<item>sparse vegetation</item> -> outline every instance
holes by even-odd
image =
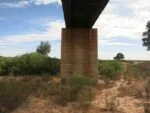
[[[77,98],[79,105],[78,103],[78,108],[82,108],[84,110],[88,110],[88,109],[91,105],[92,100],[94,99],[95,95],[93,92],[92,87],[86,86],[82,87],[82,88],[79,92],[77,96]]]
[[[14,79],[9,78],[11,79],[4,79],[0,81],[0,113],[8,113],[16,108],[25,101],[32,92],[34,92],[36,87],[31,83],[25,83],[21,81],[16,81],[14,77]]]
[[[139,78],[149,76],[150,76],[150,62],[146,61],[148,62],[131,63],[133,64],[129,63],[128,64],[127,62],[126,67],[127,68],[124,74],[126,78],[132,78],[130,77]]]
[[[78,107],[82,109],[87,109],[91,104],[92,99],[93,101],[94,96],[92,90],[93,82],[89,79],[86,77],[80,75],[76,75],[69,78],[63,79],[63,80],[59,82],[56,82],[52,79],[54,78],[44,77],[34,77],[36,76],[30,77],[9,77],[5,77],[1,80],[0,81],[0,112],[8,113],[9,112],[16,108],[22,103],[30,96],[32,95],[37,97],[49,99],[49,100],[54,102],[56,104],[65,106],[68,103],[72,101],[76,101],[78,103],[76,107]]]
[[[79,75],[75,75],[69,78],[63,78],[61,82],[61,83],[58,88],[59,88],[57,96],[58,96],[57,101],[59,101],[59,103],[61,102],[65,102],[70,101],[79,100],[81,105],[81,103],[84,104],[90,104],[89,101],[91,101],[92,97],[92,91],[91,87],[93,86],[93,81],[88,78],[84,76]]]
[[[127,78],[131,81],[131,77],[134,78],[142,78],[150,76],[150,63],[148,62],[121,61],[120,60],[110,61],[99,61],[98,64],[99,77],[102,79],[103,88],[100,90],[98,90],[99,85],[96,85],[95,81],[93,81],[89,78],[85,76],[79,74],[73,75],[69,77],[63,78],[58,77],[60,76],[48,76],[51,75],[58,75],[60,70],[60,60],[56,58],[51,58],[46,55],[36,52],[28,53],[20,56],[12,57],[0,57],[0,75],[3,75],[2,80],[0,77],[0,113],[8,113],[19,107],[20,105],[28,107],[31,103],[31,101],[27,101],[28,99],[33,97],[38,98],[44,99],[50,102],[56,106],[62,107],[66,107],[71,104],[73,105],[73,108],[83,112],[87,113],[90,107],[91,109],[92,103],[95,97],[95,92],[93,90],[100,91],[99,96],[102,93],[103,89],[109,89],[113,88],[115,84],[115,80],[119,80],[123,76]],[[124,98],[125,96],[129,96],[133,98],[139,99],[146,98],[143,94],[144,90],[146,93],[147,99],[149,99],[149,82],[142,88],[135,85],[130,85],[126,87],[121,85],[117,90],[118,92],[116,96],[106,95],[106,97],[111,97],[106,99],[106,107],[105,111],[112,113],[118,112],[117,110],[118,104],[116,99],[117,97]],[[150,104],[145,103],[143,106],[145,107],[145,112],[148,113],[149,108],[146,106]],[[14,75],[12,76],[3,76],[5,75]],[[23,75],[25,76],[18,76]],[[42,76],[35,76],[40,75]]]
[[[113,61],[109,62],[111,61],[108,62],[108,61],[100,63],[99,64],[98,68],[99,72],[99,73],[102,77],[112,79],[116,79],[120,76],[122,69],[122,63],[121,62]]]
[[[106,99],[106,107],[108,110],[109,111],[113,112],[111,113],[115,113],[115,112],[117,108],[118,104],[116,100],[116,97],[112,97],[108,99]]]
[[[56,106],[63,107],[61,106],[66,107],[71,104],[73,104],[73,108],[78,111],[82,111],[85,113],[89,112],[87,111],[91,109],[92,109],[93,104],[92,103],[95,97],[94,89],[100,93],[95,94],[100,96],[102,92],[104,94],[101,89],[101,91],[95,89],[98,89],[94,82],[92,81],[87,77],[80,75],[73,75],[75,76],[70,76],[70,78],[62,78],[58,77],[42,76],[43,77],[37,76],[21,76],[23,77],[15,76],[5,76],[0,78],[0,112],[3,113],[8,113],[22,105],[27,107],[24,109],[28,109],[28,106],[31,106],[31,102],[26,100],[31,97],[33,98],[34,97],[44,99],[52,103]],[[146,97],[147,101],[149,98],[149,82],[147,79],[147,82],[141,88],[141,84],[140,84],[136,82],[138,84],[133,84],[131,83],[124,86],[125,85],[119,85],[119,88],[117,89],[118,93],[116,95],[111,97],[112,93],[108,92],[108,96],[107,94],[105,95],[107,98],[105,104],[106,102],[106,109],[102,109],[104,113],[105,112],[112,113],[118,112],[118,97],[122,99],[126,97],[131,97],[134,101],[134,97],[136,99],[142,99]],[[149,103],[143,103],[143,107],[145,108],[145,112],[148,113],[149,111],[149,106],[148,108]],[[115,84],[113,84],[112,87],[107,88],[106,90],[113,89],[112,91],[115,92],[113,88]],[[112,64],[115,62],[108,63],[108,62],[102,62],[105,63]],[[111,80],[107,78],[107,81],[113,81]],[[111,84],[109,82],[105,84],[107,85]],[[146,92],[146,96],[145,96],[143,92]],[[140,66],[138,67],[141,68]]]

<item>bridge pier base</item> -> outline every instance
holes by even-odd
[[[93,79],[97,79],[98,72],[97,63],[97,29],[76,28],[70,28],[72,29],[64,28],[62,30],[61,55],[61,76],[65,77],[68,76],[75,75],[73,74],[79,73],[83,75],[87,76]]]

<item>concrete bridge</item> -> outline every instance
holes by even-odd
[[[96,78],[98,74],[97,61],[98,56],[97,45],[98,40],[97,39],[98,35],[97,33],[97,29],[92,29],[93,26],[107,4],[109,0],[62,0],[63,9],[66,27],[62,29],[62,33],[61,52],[61,75],[64,76],[68,76],[72,75],[76,73],[80,73],[84,75],[88,76],[94,79]]]

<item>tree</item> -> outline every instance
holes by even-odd
[[[40,53],[46,56],[47,56],[51,49],[51,46],[48,41],[43,42],[45,41],[41,41],[40,45],[37,47],[36,52]]]
[[[123,60],[124,59],[124,55],[122,53],[118,53],[114,58],[114,60]]]
[[[143,32],[143,37],[142,42],[143,40],[143,46],[146,46],[148,51],[150,50],[150,21],[148,21],[146,26],[146,30],[147,31]]]

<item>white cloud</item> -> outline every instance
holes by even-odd
[[[50,4],[55,3],[61,4],[61,0],[29,0],[32,2],[36,4],[37,5],[46,5]]]
[[[3,8],[24,8],[32,4],[39,5],[48,5],[54,3],[59,3],[57,4],[61,5],[61,0],[22,0],[24,1],[14,2],[0,2],[0,7]]]
[[[63,28],[65,26],[63,21],[59,20],[55,20],[57,21],[49,22],[46,24],[45,23],[45,27],[47,27],[47,30],[45,32],[39,33],[22,34],[20,35],[13,35],[0,37],[1,41],[0,39],[0,57],[1,55],[6,56],[13,56],[20,55],[27,52],[31,52],[35,51],[31,49],[29,50],[27,50],[27,49],[23,47],[18,49],[15,49],[17,48],[17,44],[24,44],[26,42],[28,43],[31,42],[35,43],[33,42],[37,41],[51,41],[49,42],[56,40],[60,40],[61,38],[61,28]],[[60,45],[56,44],[58,45],[52,45],[52,51],[50,55],[50,56],[57,57],[55,56],[60,57],[60,52],[59,54],[60,49]],[[14,49],[14,45],[16,45],[16,46]],[[56,47],[57,46],[59,47]]]
[[[100,39],[102,40],[98,40],[98,45],[101,46],[134,46],[135,44],[124,42],[114,41],[111,39],[106,39],[108,40]]]
[[[150,19],[150,12],[149,14],[150,8],[150,1],[148,0],[144,0],[140,1],[136,0],[121,0],[123,1],[117,0],[111,0],[103,12],[100,17],[97,21],[94,27],[97,27],[99,30],[99,36],[102,37],[107,38],[111,38],[119,36],[128,37],[128,38],[140,40],[142,35],[142,33],[145,29],[146,22]]]
[[[18,2],[0,2],[0,7],[5,8],[23,8],[29,5],[29,1],[20,1]]]
[[[100,17],[97,21],[94,27],[97,27],[99,32],[99,45],[102,46],[116,46],[120,47],[125,46],[123,47],[130,46],[130,47],[135,45],[134,44],[129,42],[124,42],[120,41],[120,42],[112,40],[115,37],[121,37],[125,38],[126,37],[131,39],[140,40],[141,40],[142,33],[145,29],[146,22],[150,19],[150,1],[148,0],[141,0],[143,1],[135,0],[110,0],[110,1],[106,8],[103,12]],[[60,40],[61,34],[61,28],[65,26],[63,21],[57,21],[49,22],[44,26],[48,28],[45,32],[39,33],[34,33],[18,35],[13,36],[1,37],[0,46],[3,47],[11,45],[11,43],[16,43],[36,41],[47,40],[51,41],[52,40]],[[127,59],[149,59],[150,53],[150,52],[146,52],[145,48],[142,49],[144,50],[140,49],[139,51],[135,50],[135,52],[126,51],[124,52],[126,56]],[[61,3],[60,0],[29,0],[29,3],[32,3],[38,5],[46,5],[54,3]],[[109,59],[113,58],[115,55],[114,51],[109,50],[111,51],[105,52],[107,51],[101,51],[99,48],[99,54],[100,58],[104,58]],[[52,53],[58,55],[58,51],[59,52],[57,47],[54,47],[56,52],[53,51]],[[136,45],[137,49],[141,47],[143,45]],[[22,7],[24,6],[28,6],[26,5],[22,5]]]
[[[149,55],[150,57],[150,52],[148,51],[136,51],[132,52],[134,51],[130,52],[131,51],[127,52],[124,52],[124,53],[126,57],[126,59],[133,60],[137,60],[135,59],[142,60],[150,60]]]
[[[7,50],[4,49],[0,51],[0,56],[8,56],[9,57],[21,55],[26,53],[27,52],[26,49],[15,49],[9,48],[11,49]]]
[[[52,40],[56,40],[61,39],[60,36],[61,32],[61,28],[65,27],[64,26],[64,22],[60,20],[58,20],[53,22],[49,22],[44,26],[48,28],[47,29],[45,32],[41,33],[35,33],[31,34],[33,33],[27,34],[17,35],[0,37],[1,38],[0,45],[7,45],[7,46],[12,43],[18,43],[25,42],[40,41],[47,40],[51,41]]]
[[[142,37],[142,33],[144,32],[146,23],[149,19],[150,21],[150,0],[141,0],[143,1],[137,0],[110,0],[109,4],[107,6],[97,21],[94,27],[98,28],[99,38],[99,55],[98,55],[100,59],[113,59],[113,58],[117,53],[119,51],[115,50],[103,50],[101,49],[103,45],[106,46],[116,46],[120,47],[117,49],[119,50],[126,47],[129,48],[132,46],[135,46],[133,47],[139,49],[134,51],[130,51],[130,49],[126,49],[126,51],[122,51],[125,55],[127,60],[128,59],[135,59],[146,60],[144,59],[150,60],[150,52],[145,50],[147,48],[143,48],[142,45],[142,41],[141,41],[141,45],[135,45],[129,42],[125,43],[127,42],[120,41],[122,42],[113,41],[113,38],[118,38],[116,37],[122,38],[120,37],[124,38],[126,37],[129,39],[141,40]]]

